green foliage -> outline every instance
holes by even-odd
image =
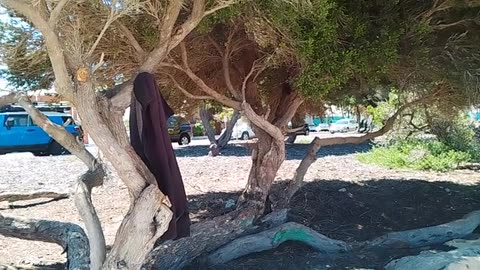
[[[54,78],[49,59],[45,50],[42,37],[39,32],[34,29],[28,24],[13,18],[9,23],[0,22],[0,43],[2,44],[0,48],[0,62],[2,62],[9,68],[5,70],[0,70],[0,78],[6,79],[13,87],[19,90],[31,90],[48,89],[53,82]]]
[[[395,90],[392,90],[389,94],[388,100],[384,102],[379,103],[377,107],[369,106],[367,106],[366,110],[368,114],[373,116],[373,124],[377,126],[381,126],[383,125],[383,121],[388,118],[393,114],[396,109],[396,107],[399,103],[400,102],[399,97],[395,92]]]
[[[303,67],[295,82],[296,86],[306,97],[319,98],[333,90],[344,87],[350,80],[361,77],[368,82],[379,82],[392,65],[396,63],[399,57],[400,38],[404,32],[401,15],[397,13],[392,14],[391,10],[395,3],[391,1],[359,1],[323,0],[301,1],[285,1],[267,0],[258,4],[263,14],[268,17],[271,22],[289,36],[291,44]]]
[[[391,168],[407,168],[419,170],[423,170],[446,171],[455,168],[464,163],[471,162],[473,158],[470,153],[456,150],[445,144],[439,141],[422,139],[412,140],[400,141],[392,145],[385,147],[375,147],[371,152],[358,155],[359,160],[366,163],[374,164]]]
[[[195,124],[193,128],[193,136],[203,136],[205,133],[205,129],[202,123],[195,123]]]
[[[464,114],[452,119],[435,119],[432,124],[431,132],[436,135],[439,141],[440,141],[450,148],[458,150],[470,154],[470,155],[474,161],[480,161],[480,142],[475,136],[475,131],[469,123],[467,118]]]

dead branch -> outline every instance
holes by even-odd
[[[231,242],[217,250],[208,256],[208,263],[211,265],[217,265],[222,264],[251,253],[259,252],[276,248],[281,244],[287,241],[299,241],[313,248],[318,251],[325,253],[334,253],[343,252],[348,250],[351,248],[345,242],[337,240],[331,239],[303,225],[293,222],[289,222],[269,230],[239,238]]]
[[[58,244],[63,247],[67,254],[68,269],[83,270],[89,270],[90,261],[89,258],[90,251],[88,247],[88,240],[82,228],[75,224],[56,221],[19,219],[19,218],[6,217],[0,214],[0,234],[5,236],[28,240],[39,241]]]
[[[61,193],[45,191],[38,191],[40,192],[26,193],[0,193],[0,203],[1,201],[14,202],[19,201],[32,200],[41,198],[56,199],[68,198],[69,194],[65,193]]]
[[[97,37],[95,41],[87,53],[87,57],[90,57],[93,53],[101,40],[109,27],[118,17],[118,15],[115,11],[117,1],[116,0],[112,0],[110,10],[110,12],[104,25],[101,31]]]

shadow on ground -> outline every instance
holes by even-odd
[[[317,153],[317,157],[332,156],[337,156],[367,152],[372,149],[372,144],[368,142],[361,144],[346,144],[322,147]],[[175,153],[177,157],[198,157],[207,156],[209,151],[209,146],[199,145],[191,145],[175,149]],[[232,156],[240,157],[245,156],[250,156],[253,143],[232,143],[222,151],[221,155],[229,157]],[[309,144],[286,144],[286,151],[287,152],[286,159],[288,160],[301,160],[307,151]]]
[[[380,179],[354,183],[350,182],[317,180],[306,184],[293,198],[290,206],[289,219],[308,226],[329,237],[350,242],[369,240],[389,232],[430,226],[448,222],[459,218],[472,211],[480,209],[480,187],[476,185],[462,185],[449,182],[430,182],[419,180]],[[396,249],[374,253],[358,253],[339,256],[335,258],[327,257],[301,244],[289,242],[274,250],[249,255],[213,269],[353,269],[357,268],[376,269],[383,269],[384,265],[395,258],[415,254],[421,250]],[[192,216],[199,220],[222,214],[226,211],[225,205],[228,200],[236,199],[240,193],[208,193],[189,197]],[[284,183],[276,183],[274,190],[282,190]],[[202,269],[197,266],[189,269]]]

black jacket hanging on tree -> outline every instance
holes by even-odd
[[[133,91],[132,102],[130,109],[130,135],[131,145],[155,177],[159,187],[162,192],[167,195],[172,205],[173,217],[168,229],[162,237],[162,240],[183,238],[190,235],[190,221],[188,213],[186,196],[181,174],[177,163],[168,132],[167,119],[174,114],[172,110],[161,95],[153,75],[149,73],[139,73],[135,79]]]

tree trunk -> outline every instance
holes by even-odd
[[[262,215],[265,211],[265,207],[270,205],[267,199],[271,187],[278,171],[285,158],[285,145],[284,141],[278,138],[274,138],[261,129],[254,126],[255,132],[258,138],[258,141],[254,147],[252,153],[252,163],[247,184],[239,201],[238,207],[243,208],[248,208],[254,210],[257,215]]]
[[[218,156],[223,148],[227,145],[231,138],[233,132],[233,128],[240,117],[240,112],[237,110],[235,110],[231,120],[228,123],[224,132],[220,136],[218,140],[215,137],[215,130],[211,126],[209,122],[210,119],[209,114],[205,107],[200,110],[200,117],[204,126],[207,136],[210,142],[209,155],[212,156]]]

